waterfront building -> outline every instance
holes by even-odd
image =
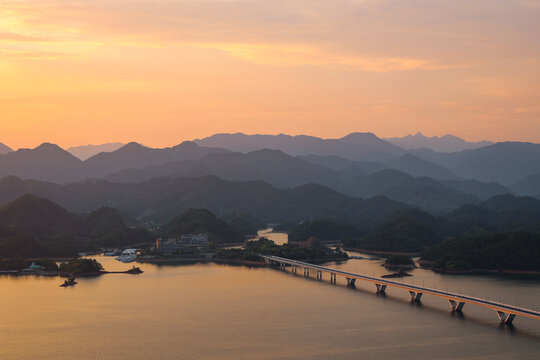
[[[156,249],[159,253],[166,254],[171,254],[183,250],[197,248],[207,247],[209,242],[208,234],[182,234],[179,239],[171,238],[164,240],[160,238],[156,239]]]
[[[180,243],[189,246],[203,247],[208,246],[209,239],[207,234],[183,234],[180,239]]]

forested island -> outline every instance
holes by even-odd
[[[302,247],[295,245],[288,244],[280,245],[276,245],[272,240],[262,237],[260,239],[247,242],[244,249],[222,249],[218,250],[214,258],[216,261],[238,261],[263,262],[261,255],[266,255],[282,257],[295,260],[310,261],[321,261],[344,260],[348,260],[348,255],[339,248],[331,249],[325,246],[311,247]]]
[[[422,255],[421,264],[443,272],[494,271],[540,271],[537,259],[539,258],[540,201],[530,198],[519,198],[511,196],[498,196],[480,204],[463,206],[443,216],[438,216],[416,209],[402,209],[387,215],[378,216],[379,220],[372,224],[328,218],[309,221],[284,223],[276,228],[287,229],[290,243],[280,246],[265,238],[246,242],[247,236],[264,223],[254,217],[238,213],[233,213],[219,217],[207,209],[188,209],[163,224],[142,224],[120,211],[109,207],[102,207],[89,213],[73,214],[49,200],[31,195],[25,195],[0,208],[0,270],[21,269],[29,266],[29,259],[41,261],[41,266],[55,272],[54,265],[46,259],[66,260],[78,258],[80,252],[95,251],[108,247],[124,247],[138,243],[143,250],[151,248],[157,237],[177,238],[182,234],[196,233],[208,235],[209,243],[205,249],[182,250],[185,256],[198,260],[212,260],[220,262],[261,262],[259,255],[273,255],[305,261],[324,261],[348,259],[347,254],[337,247],[335,251],[325,246],[306,245],[306,239],[315,239],[323,244],[337,244],[346,249],[390,254]],[[231,245],[243,245],[243,249],[219,249]],[[144,250],[145,254],[152,255],[151,251]]]
[[[465,272],[486,271],[509,272],[540,272],[540,235],[523,232],[512,232],[470,237],[464,237],[448,240],[424,250],[420,261],[423,265],[431,267],[436,271],[447,272]]]

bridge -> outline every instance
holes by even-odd
[[[540,312],[529,309],[501,303],[486,299],[478,298],[466,295],[419,286],[407,284],[381,278],[348,272],[331,268],[275,256],[262,256],[269,266],[276,266],[283,270],[290,265],[292,273],[296,274],[299,267],[302,268],[305,277],[309,277],[310,271],[315,272],[317,280],[322,280],[323,274],[330,274],[330,283],[335,284],[337,276],[341,276],[345,278],[347,282],[347,286],[354,286],[357,280],[369,282],[374,284],[378,293],[386,294],[387,288],[392,287],[402,289],[408,291],[411,297],[411,301],[419,302],[424,294],[437,296],[448,300],[452,311],[458,312],[462,312],[465,303],[477,305],[494,310],[503,324],[511,325],[516,316],[522,316],[540,320]]]

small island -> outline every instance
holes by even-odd
[[[98,262],[94,259],[89,259],[81,258],[62,263],[61,263],[58,268],[60,276],[79,277],[92,276],[101,275],[104,271],[103,266]]]
[[[389,269],[394,269],[411,270],[415,268],[415,264],[411,257],[403,255],[394,255],[389,257],[388,257],[382,265],[386,268]]]
[[[64,287],[73,286],[78,283],[76,282],[74,277],[69,277],[71,278],[66,279],[63,284],[60,285],[60,287]]]
[[[237,248],[233,249],[219,249],[214,257],[214,261],[219,262],[242,263],[265,266],[265,263],[260,255],[268,255],[281,257],[296,260],[318,262],[342,260],[348,260],[348,254],[344,252],[338,247],[332,249],[316,241],[308,242],[302,245],[290,244],[276,245],[272,240],[262,237],[260,239],[246,243],[245,248],[241,249]]]
[[[412,258],[408,256],[400,255],[393,255],[395,256],[388,257],[382,265],[389,270],[400,270],[390,274],[380,276],[383,278],[398,278],[412,276],[412,275],[406,272],[412,270],[416,268],[415,264]]]

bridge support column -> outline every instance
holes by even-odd
[[[304,268],[304,275],[305,277],[309,277],[309,268],[305,267],[307,268]]]
[[[316,273],[316,276],[317,280],[322,280],[322,271],[318,270]]]
[[[416,302],[420,301],[423,294],[421,293],[417,293],[413,291],[409,291],[411,297],[411,301],[415,301]]]
[[[386,290],[387,286],[388,285],[375,284],[377,289],[377,293],[379,293],[384,294]]]
[[[332,284],[336,284],[336,274],[334,273],[330,273],[330,283]]]
[[[356,279],[352,278],[346,278],[347,282],[347,286],[350,287],[355,287],[355,285]]]
[[[450,305],[452,309],[452,311],[461,312],[465,303],[463,302],[459,302],[459,303],[454,300],[449,300]]]
[[[511,325],[515,317],[515,314],[507,314],[503,312],[499,311],[497,311],[498,316],[502,323],[509,325]]]

